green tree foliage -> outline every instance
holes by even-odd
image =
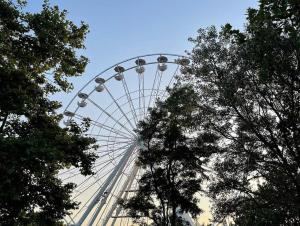
[[[143,141],[145,147],[140,152],[138,159],[138,164],[144,170],[139,181],[139,188],[134,197],[125,202],[125,206],[140,225],[146,224],[144,218],[139,217],[146,217],[152,219],[152,225],[162,226],[173,225],[190,225],[180,216],[179,212],[185,212],[195,216],[201,213],[198,203],[197,193],[202,191],[201,184],[207,177],[206,172],[202,167],[207,161],[210,155],[215,152],[215,144],[218,139],[218,137],[208,131],[196,133],[195,128],[196,123],[199,119],[199,115],[195,114],[198,110],[198,98],[191,86],[185,85],[178,85],[170,91],[170,96],[163,102],[158,101],[157,106],[150,110],[150,116],[144,121],[140,123],[139,128],[140,139]]]
[[[244,31],[234,30],[229,24],[223,27],[219,33],[213,26],[206,30],[200,29],[198,37],[192,40],[195,45],[191,55],[195,64],[190,68],[195,75],[186,78],[196,82],[199,95],[207,114],[211,119],[208,126],[216,131],[223,139],[222,146],[227,148],[226,153],[221,153],[215,163],[216,173],[210,187],[211,195],[215,200],[215,207],[214,211],[218,220],[227,215],[231,215],[238,225],[300,225],[300,219],[300,52],[300,2],[296,0],[260,0],[259,9],[249,9],[246,27]]]
[[[83,42],[88,29],[87,25],[83,23],[78,27],[66,18],[66,11],[61,11],[56,7],[51,7],[46,1],[40,13],[25,13],[22,9],[25,3],[16,4],[8,0],[0,0],[0,182],[0,225],[35,225],[50,225],[60,219],[77,205],[69,198],[75,185],[71,184],[64,184],[57,176],[58,171],[64,168],[73,166],[80,168],[82,175],[92,174],[91,167],[96,156],[89,151],[95,140],[82,136],[84,129],[88,127],[88,121],[81,125],[72,124],[69,128],[62,128],[58,125],[63,116],[57,113],[60,103],[49,99],[49,95],[62,91],[68,91],[73,87],[67,82],[66,77],[79,75],[83,72],[87,62],[86,57],[76,56],[75,50],[84,47]],[[49,82],[49,77],[54,82]]]

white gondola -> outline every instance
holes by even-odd
[[[125,71],[125,68],[121,66],[117,66],[114,68],[115,72],[122,73]]]
[[[95,87],[95,90],[98,92],[103,92],[104,90],[105,89],[103,85],[99,85]]]
[[[78,93],[78,97],[79,97],[83,99],[87,99],[88,98],[88,94],[80,92]]]
[[[138,59],[135,61],[136,65],[141,66],[145,65],[146,63],[147,62],[143,59],[139,59],[141,58]]]
[[[143,74],[145,72],[145,68],[142,66],[137,66],[139,67],[135,67],[137,68],[135,69],[138,74]]]
[[[77,103],[79,107],[85,107],[87,104],[87,102],[86,102],[82,100],[83,101],[80,101]]]
[[[100,84],[104,84],[105,83],[105,79],[99,77],[98,76],[95,80],[96,83]]]
[[[158,70],[162,72],[166,70],[167,69],[167,65],[164,63],[160,63],[162,64],[158,64]]]
[[[118,74],[114,76],[117,81],[121,81],[124,77],[125,76],[121,73]]]
[[[135,69],[138,74],[143,74],[145,72],[145,68],[146,67],[142,66],[146,64],[146,61],[144,59],[140,59],[140,58],[135,61],[135,62],[138,67],[135,68],[137,69]]]
[[[69,111],[65,111],[64,114],[65,116],[69,117],[73,117],[75,114],[74,113]]]
[[[165,56],[159,56],[157,59],[158,62],[161,63],[167,63],[168,62],[168,58]]]
[[[113,77],[118,81],[121,81],[124,77],[123,73],[125,70],[125,68],[121,66],[117,66],[114,68],[115,72],[119,73]]]
[[[165,56],[160,56],[157,58],[158,64],[159,62],[158,66],[158,70],[162,72],[166,70],[167,68],[167,67],[166,63],[168,62],[168,58]]]
[[[187,58],[181,58],[183,59],[179,59],[178,58],[177,63],[183,66],[186,66],[190,64],[190,60]]]

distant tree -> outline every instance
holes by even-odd
[[[66,77],[81,75],[87,63],[87,58],[76,56],[75,50],[84,47],[83,41],[88,30],[87,25],[83,23],[78,27],[66,18],[66,11],[60,11],[57,6],[51,7],[46,0],[40,13],[23,13],[24,1],[15,2],[8,0],[0,0],[0,225],[53,225],[77,205],[70,198],[74,185],[70,183],[64,184],[57,176],[58,171],[67,167],[79,167],[83,175],[92,174],[91,167],[95,157],[89,150],[94,143],[93,139],[81,136],[84,130],[74,123],[68,128],[62,128],[58,125],[63,116],[56,111],[62,106],[58,101],[50,100],[49,95],[62,91],[68,91],[73,87],[67,82]],[[88,121],[81,126],[84,128],[88,127]]]
[[[214,165],[216,173],[210,186],[211,196],[215,201],[214,213],[216,218],[220,220],[227,215],[231,215],[236,221],[237,225],[300,225],[300,4],[298,0],[260,0],[259,9],[249,9],[245,31],[234,30],[228,23],[219,33],[213,26],[206,30],[200,29],[198,37],[192,40],[195,46],[191,54],[194,63],[190,70],[194,75],[186,78],[197,83],[199,97],[207,114],[211,119],[207,126],[217,132],[224,140],[219,144],[227,148],[226,152],[220,154]]]
[[[143,216],[152,219],[152,225],[166,226],[189,225],[180,215],[179,213],[185,212],[195,216],[202,212],[198,205],[197,193],[202,191],[201,185],[207,177],[206,172],[202,167],[207,161],[210,155],[215,152],[215,144],[218,139],[215,135],[210,133],[209,131],[195,132],[195,123],[199,120],[199,115],[195,114],[198,110],[198,98],[191,86],[185,85],[178,85],[170,91],[170,95],[164,102],[158,101],[157,106],[150,110],[150,115],[146,120],[141,122],[139,126],[139,130],[140,138],[145,147],[140,151],[137,164],[142,168],[143,172],[139,182],[139,187],[137,192],[133,198],[125,201],[124,206],[129,210],[129,214],[141,225],[146,225]]]

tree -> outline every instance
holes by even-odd
[[[223,139],[222,146],[228,150],[220,154],[214,165],[216,173],[210,186],[211,196],[215,201],[214,211],[217,219],[221,219],[227,215],[231,215],[238,225],[300,225],[300,94],[300,5],[298,0],[260,0],[259,9],[249,9],[246,27],[244,31],[235,30],[228,23],[219,32],[213,27],[206,30],[200,29],[198,37],[191,39],[196,45],[191,53],[194,64],[190,69],[195,75],[186,78],[197,83],[198,94],[211,120],[207,126],[217,132]]]
[[[178,214],[185,212],[195,216],[202,212],[198,205],[197,193],[202,191],[201,185],[207,177],[205,169],[201,167],[207,162],[210,155],[216,151],[215,147],[218,137],[208,131],[204,131],[196,133],[194,128],[196,121],[200,120],[198,114],[196,118],[194,113],[198,111],[198,98],[191,86],[178,84],[176,87],[169,91],[171,95],[164,101],[158,101],[157,106],[150,110],[150,114],[148,118],[140,123],[139,128],[140,138],[145,147],[140,151],[137,164],[142,168],[143,172],[139,182],[139,187],[135,196],[124,203],[125,208],[129,209],[129,214],[141,225],[147,225],[143,217],[151,218],[153,225],[167,226],[168,225],[190,225]]]
[[[79,167],[83,175],[92,174],[91,167],[96,156],[90,151],[95,141],[90,138],[82,136],[84,129],[74,123],[68,128],[62,128],[58,125],[63,116],[57,112],[61,105],[58,101],[50,100],[50,95],[61,91],[68,91],[73,87],[67,82],[66,77],[81,75],[87,63],[86,57],[76,56],[75,50],[84,47],[83,42],[88,29],[87,25],[83,23],[78,27],[66,18],[66,11],[60,11],[57,6],[51,7],[46,0],[40,13],[24,13],[22,7],[26,4],[22,1],[16,4],[9,0],[0,0],[0,117],[0,225],[52,225],[78,205],[70,199],[74,184],[68,183],[64,185],[57,175],[58,171],[67,167]],[[86,121],[81,127],[87,128],[90,122]],[[53,82],[48,81],[52,78]]]

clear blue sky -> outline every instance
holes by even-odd
[[[237,28],[243,28],[245,21],[247,7],[257,7],[257,0],[50,0],[51,5],[58,5],[61,9],[65,9],[69,12],[68,17],[76,23],[83,21],[89,24],[90,32],[87,36],[86,42],[86,50],[81,52],[89,58],[90,62],[83,77],[75,79],[75,91],[79,89],[85,81],[109,66],[122,60],[128,58],[149,53],[157,53],[161,52],[183,54],[185,50],[190,50],[193,46],[186,40],[190,37],[195,36],[198,29],[213,25],[218,27],[228,22]],[[40,10],[43,0],[28,0],[28,5],[27,10],[32,11]]]

